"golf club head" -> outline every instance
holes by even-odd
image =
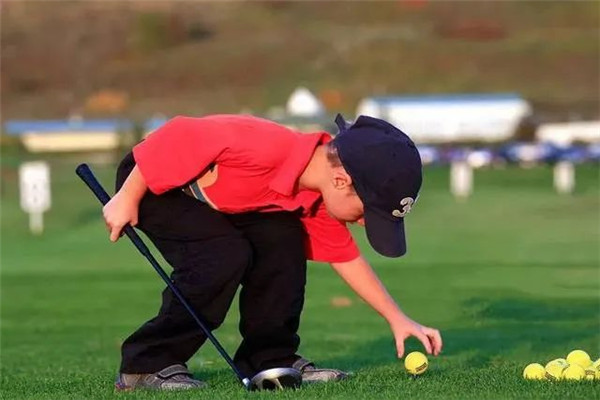
[[[272,368],[260,372],[251,379],[250,388],[252,390],[280,390],[290,388],[294,389],[299,388],[302,382],[302,375],[299,370],[292,368]]]

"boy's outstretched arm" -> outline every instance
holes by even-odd
[[[389,294],[371,267],[363,257],[359,257],[349,262],[331,263],[332,267],[342,278],[358,295],[387,320],[394,335],[398,357],[404,357],[404,340],[413,335],[420,340],[428,353],[438,355],[442,349],[442,339],[438,330],[421,325],[407,317],[401,310]]]

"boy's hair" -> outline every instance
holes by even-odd
[[[333,141],[331,141],[326,144],[326,153],[327,159],[332,167],[338,167],[342,166],[342,163],[338,153],[337,147],[334,145]]]
[[[343,165],[339,156],[337,148],[334,144],[332,140],[326,144],[326,155],[327,159],[332,167],[343,167]],[[356,192],[353,185],[351,185],[350,188],[352,192],[356,193]]]

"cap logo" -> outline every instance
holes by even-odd
[[[400,201],[400,205],[403,206],[402,209],[403,210],[395,209],[391,212],[393,216],[398,218],[403,217],[408,214],[411,210],[412,206],[414,203],[414,199],[410,197],[405,197]]]

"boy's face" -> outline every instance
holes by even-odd
[[[326,186],[321,192],[326,209],[329,215],[336,219],[344,222],[357,223],[364,225],[364,205],[352,186],[352,181],[349,175],[341,168],[333,168],[332,175],[330,180]]]

